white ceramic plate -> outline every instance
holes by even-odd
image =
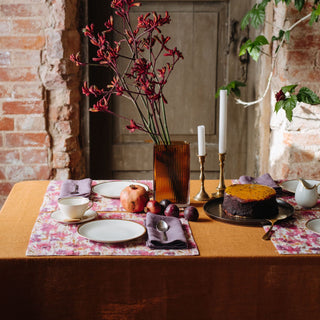
[[[299,180],[297,179],[295,180],[291,180],[285,181],[279,184],[285,190],[290,192],[295,193]],[[312,185],[319,184],[320,182],[319,180],[313,180],[305,179],[305,181],[306,181]],[[320,184],[318,187],[318,192],[320,195]]]
[[[129,241],[140,237],[145,234],[146,228],[142,225],[138,223],[131,221],[127,220],[109,219],[99,220],[90,222],[78,227],[78,233],[82,236],[90,240],[99,242],[110,243],[116,243]]]
[[[51,214],[51,218],[58,222],[66,224],[77,224],[87,222],[92,220],[96,218],[97,216],[97,212],[93,210],[88,210],[86,211],[80,221],[67,221],[68,218],[59,210],[57,211],[56,211]]]
[[[306,223],[306,226],[308,229],[317,233],[320,233],[320,220],[319,218],[315,218],[315,219],[308,220]]]
[[[149,191],[149,187],[147,185],[140,183],[132,181],[110,181],[108,182],[104,182],[93,186],[92,191],[102,196],[110,198],[120,198],[121,191],[126,187],[133,184],[142,186],[148,191]]]

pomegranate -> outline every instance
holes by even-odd
[[[149,198],[148,193],[144,187],[139,185],[134,185],[134,184],[128,186],[121,191],[120,198],[120,202],[123,208],[128,211],[131,212],[137,213],[138,212],[143,212],[146,204],[148,202]]]

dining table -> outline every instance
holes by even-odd
[[[190,228],[199,253],[195,255],[151,255],[147,256],[133,255],[60,255],[34,256],[26,255],[31,233],[40,210],[49,181],[21,181],[14,185],[0,212],[0,313],[2,319],[39,319],[43,320],[58,319],[85,319],[89,320],[102,319],[185,319],[199,320],[204,319],[244,319],[248,320],[279,319],[318,319],[320,314],[320,254],[280,254],[271,241],[262,240],[265,231],[261,226],[239,225],[218,220],[208,216],[204,209],[205,201],[196,201],[192,198],[197,194],[201,186],[201,180],[191,180],[190,185],[190,204],[198,209],[199,217],[198,221],[189,221]],[[219,180],[205,180],[205,188],[210,197],[216,190]],[[232,180],[225,180],[226,185],[232,184]]]

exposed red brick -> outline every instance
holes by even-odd
[[[19,181],[28,179],[29,180],[49,179],[51,171],[49,167],[44,165],[32,165],[28,166],[26,165],[23,165],[19,166],[8,166],[6,169],[6,176],[7,180],[12,181]]]
[[[5,180],[6,179],[5,172],[5,166],[1,167],[0,168],[0,180]]]
[[[315,155],[314,151],[308,151],[299,150],[292,152],[291,159],[291,161],[294,163],[301,162],[299,163],[309,162],[315,159]]]
[[[0,84],[0,98],[7,97],[9,94],[9,90],[8,86]]]
[[[3,102],[3,113],[6,114],[42,114],[44,111],[44,102],[42,101],[27,101],[29,102],[24,101],[20,101],[16,100],[17,101],[11,101]]]
[[[3,35],[4,34],[11,32],[11,25],[10,21],[6,19],[4,20],[5,19],[0,19],[0,29]]]
[[[47,134],[45,133],[17,133],[13,132],[15,133],[7,133],[6,136],[6,146],[9,147],[44,147],[49,146],[49,138]]]
[[[53,155],[53,166],[56,168],[64,168],[69,166],[70,162],[70,157],[68,153],[66,152],[55,152]]]
[[[45,37],[40,35],[35,36],[29,35],[31,36],[4,36],[0,37],[0,47],[3,49],[12,49],[31,50],[42,49],[45,44]]]
[[[7,130],[5,131],[10,131],[14,130],[14,119],[5,117],[1,117],[3,118],[0,118],[0,130],[4,131]]]
[[[20,159],[20,155],[18,150],[5,149],[1,149],[0,152],[0,163],[3,164],[12,164],[17,163]]]
[[[294,146],[294,145],[299,146],[313,146],[311,145],[319,146],[320,144],[320,135],[315,133],[305,133],[301,134],[300,132],[284,132],[283,135],[283,143],[287,145]]]
[[[41,30],[43,26],[42,24],[42,20],[40,19],[14,19],[12,22],[12,32],[17,33],[31,33],[38,34]]]
[[[47,149],[41,149],[27,148],[29,149],[25,149],[21,150],[21,161],[26,164],[44,164],[48,162],[48,153]]]
[[[35,68],[28,67],[30,68],[18,68],[2,67],[4,68],[0,68],[0,81],[33,81],[38,80],[38,76],[37,71]]]
[[[22,116],[18,116],[20,117],[16,117],[15,130],[18,131],[44,131],[45,129],[45,119],[44,117],[36,116],[27,116],[29,117]]]
[[[13,86],[14,98],[17,99],[32,99],[41,100],[43,97],[43,87],[39,84],[40,85],[24,83],[22,84],[16,84]]]
[[[58,133],[62,133],[68,135],[70,135],[72,132],[72,122],[70,121],[58,121],[55,125],[55,129],[56,129]]]
[[[41,4],[33,3],[32,5],[29,3],[23,3],[19,4],[4,4],[0,5],[0,11],[2,14],[2,16],[11,17],[27,17],[44,16],[47,12],[45,5],[40,3]]]
[[[2,66],[7,65],[7,66],[11,64],[11,56],[10,52],[6,51],[2,51],[1,53],[0,51],[0,66]]]
[[[320,35],[318,34],[313,34],[305,35],[305,31],[303,31],[303,36],[302,34],[299,36],[292,36],[291,41],[292,39],[292,43],[289,46],[295,49],[303,49],[308,48],[308,50],[312,48],[319,48],[320,44]]]
[[[13,186],[11,183],[7,182],[0,182],[0,193],[1,195],[5,195],[5,196],[9,194]]]
[[[287,55],[288,59],[288,64],[291,65],[298,67],[303,67],[304,69],[307,65],[308,67],[316,61],[316,57],[317,53],[316,51],[308,50],[290,50]]]
[[[40,65],[40,51],[38,50],[31,50],[29,51],[14,51],[11,53],[11,57],[12,63],[15,67],[24,66],[36,66]]]

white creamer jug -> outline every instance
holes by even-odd
[[[298,205],[299,205],[306,208],[311,208],[315,206],[317,202],[319,196],[318,193],[318,184],[313,185],[309,183],[303,179],[300,178],[298,182],[298,183],[295,194],[295,199]]]

